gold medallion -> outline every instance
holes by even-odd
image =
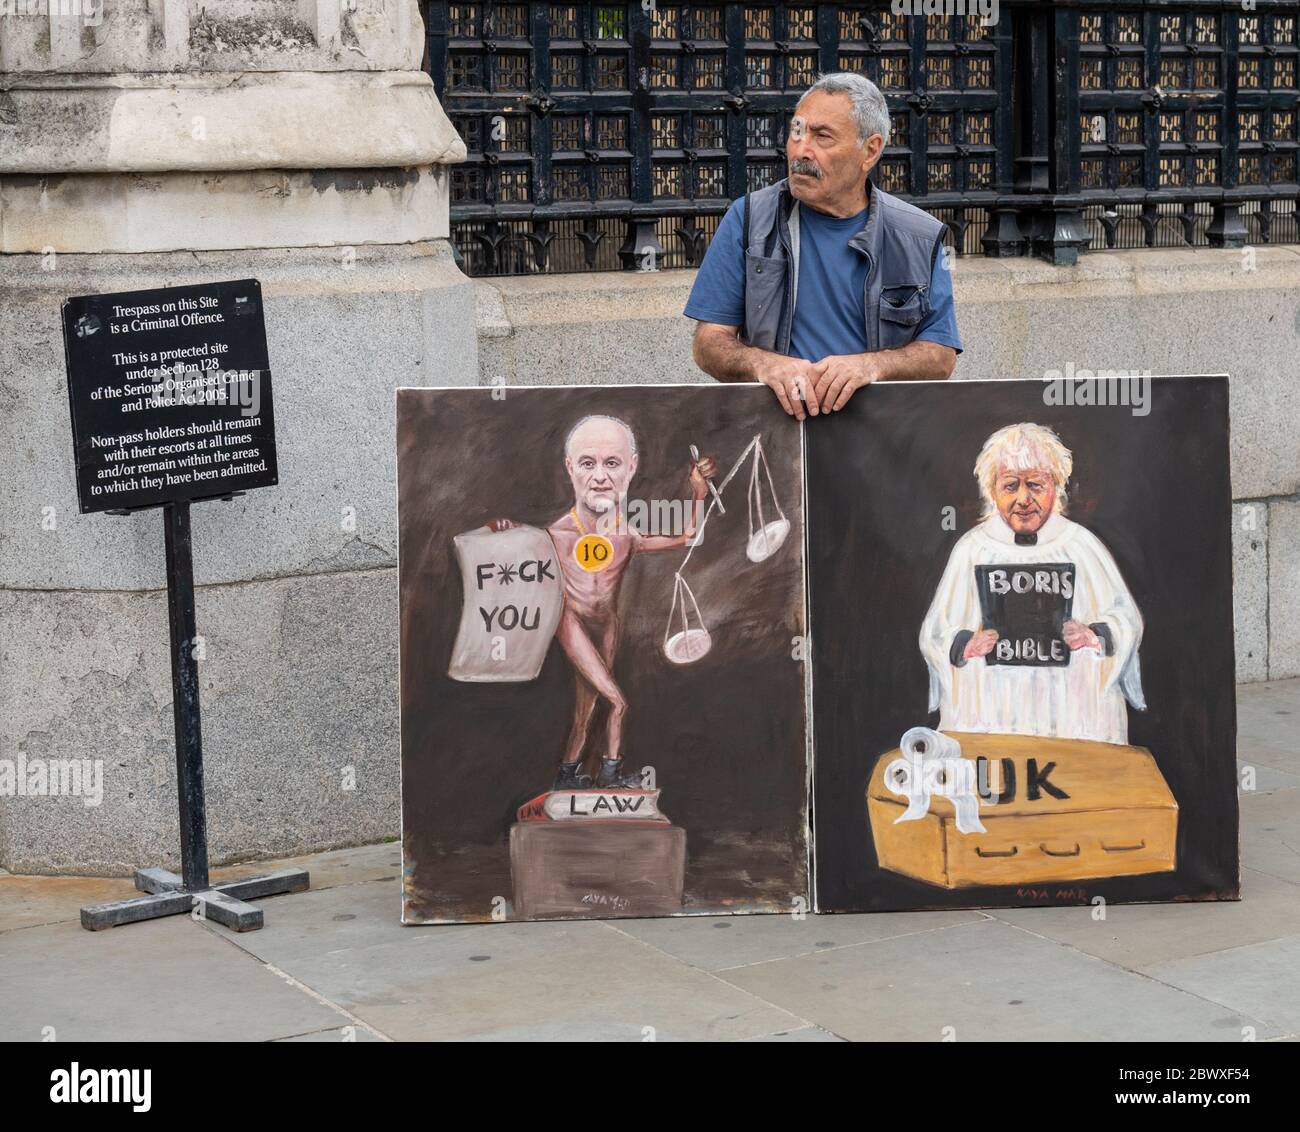
[[[601,534],[585,534],[576,543],[574,549],[574,557],[581,568],[588,572],[600,572],[612,564],[614,556],[613,542]]]

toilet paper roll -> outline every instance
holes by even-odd
[[[920,819],[928,814],[931,797],[936,794],[949,798],[954,808],[957,828],[960,833],[987,832],[979,819],[979,801],[974,763],[961,757],[960,744],[950,737],[927,727],[915,727],[904,733],[899,744],[902,756],[893,760],[885,770],[885,784],[894,794],[908,798],[908,807],[894,824]]]

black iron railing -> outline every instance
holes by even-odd
[[[823,71],[855,69],[879,84],[891,109],[892,135],[874,181],[947,221],[957,254],[1033,255],[1068,264],[1086,249],[1192,245],[1231,246],[1300,240],[1296,214],[1300,103],[1300,0],[1071,0],[1003,0],[990,24],[971,0],[948,0],[949,15],[921,15],[922,0],[847,4],[741,3],[556,3],[534,2],[429,4],[429,66],[438,94],[470,153],[451,173],[452,242],[470,275],[692,266],[698,262],[731,199],[784,176],[785,127],[802,91]]]

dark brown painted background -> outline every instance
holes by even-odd
[[[928,711],[928,673],[917,643],[920,627],[955,541],[978,520],[981,504],[972,466],[987,436],[1004,425],[1027,420],[1054,428],[1074,455],[1068,516],[1096,533],[1113,555],[1145,619],[1140,666],[1148,711],[1129,711],[1129,742],[1150,748],[1180,808],[1176,872],[1065,884],[1111,902],[1235,896],[1238,882],[1234,675],[1227,380],[1222,378],[1153,379],[1150,415],[1136,418],[1128,407],[1047,407],[1041,380],[874,386],[855,396],[845,412],[810,422],[807,431],[810,618],[813,625],[816,873],[819,909],[837,911],[1023,904],[1013,887],[949,891],[878,868],[863,795],[875,762],[911,726],[938,722]],[[941,529],[942,507],[957,508],[956,530]]]
[[[627,763],[655,766],[663,811],[687,832],[687,910],[734,908],[789,910],[791,897],[807,894],[805,823],[806,744],[802,665],[791,658],[791,639],[804,628],[800,433],[765,388],[704,386],[510,389],[501,401],[487,389],[398,391],[398,421],[403,825],[408,898],[417,917],[487,919],[493,896],[510,896],[507,834],[517,806],[549,787],[571,721],[574,672],[555,642],[535,682],[477,685],[452,681],[446,671],[462,607],[452,537],[499,516],[544,528],[573,504],[562,460],[564,439],[573,422],[590,412],[616,415],[632,425],[640,446],[639,470],[630,487],[631,498],[686,498],[690,443],[718,461],[722,476],[759,431],[792,533],[777,556],[758,565],[745,558],[747,471],[741,470],[725,495],[727,516],[715,513],[686,573],[714,639],[711,653],[691,666],[672,665],[661,648],[680,550],[638,556],[628,568],[621,597],[624,625],[614,672],[630,703],[624,739]],[[603,711],[599,706],[590,735],[603,736]]]

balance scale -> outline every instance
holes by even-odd
[[[712,498],[692,542],[674,576],[674,584],[663,644],[664,655],[674,664],[690,664],[702,658],[711,650],[712,637],[704,622],[697,600],[685,577],[684,572],[714,510],[726,514],[721,494],[749,459],[747,559],[755,563],[763,562],[778,551],[790,533],[791,525],[780,506],[760,436],[756,435],[744,450],[720,485],[709,484]],[[768,519],[765,514],[763,494],[764,482],[777,518]],[[691,446],[692,459],[699,460],[698,448]]]

